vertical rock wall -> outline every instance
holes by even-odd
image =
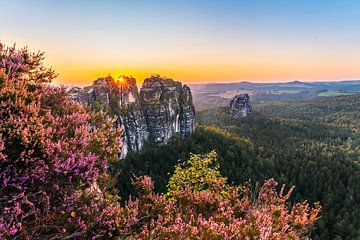
[[[184,108],[183,107],[184,103],[183,98],[183,91],[181,83],[168,79],[157,77],[146,78],[140,92],[140,100],[147,123],[151,140],[157,143],[167,143],[170,138],[177,133],[181,133],[182,124],[181,121]]]
[[[163,78],[157,76],[153,76],[145,79],[139,94],[135,79],[131,78],[126,78],[125,86],[120,89],[114,86],[114,80],[110,77],[97,79],[92,86],[82,88],[73,88],[69,90],[70,95],[76,100],[86,105],[91,105],[97,102],[109,106],[111,110],[117,117],[117,127],[121,127],[124,129],[123,140],[122,158],[124,158],[129,150],[139,151],[143,148],[144,144],[147,140],[160,144],[166,144],[172,136],[177,134],[184,136],[192,132],[195,127],[195,110],[192,101],[191,91],[189,87],[171,79]],[[120,91],[123,107],[120,103]]]

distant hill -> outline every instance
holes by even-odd
[[[360,94],[354,94],[350,95],[342,95],[331,97],[322,98],[315,101],[293,101],[273,102],[269,102],[261,104],[257,104],[255,107],[256,110],[264,114],[278,117],[298,120],[315,122],[328,125],[332,127],[339,127],[343,129],[349,129],[356,133],[360,133]]]
[[[331,96],[348,95],[356,93],[360,93],[360,80],[350,80],[352,81],[322,82],[307,82],[295,81],[283,83],[253,83],[244,81],[235,83],[220,83],[198,84],[191,84],[190,86],[193,93],[195,106],[200,109],[205,109],[218,106],[224,106],[228,105],[231,98],[237,94],[248,93],[251,97],[251,101],[254,103],[261,103],[269,101],[294,100],[307,100]]]

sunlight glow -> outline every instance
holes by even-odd
[[[119,76],[119,77],[116,81],[116,83],[121,85],[124,84],[125,80],[123,76]]]

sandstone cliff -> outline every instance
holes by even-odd
[[[241,117],[245,117],[251,115],[252,111],[252,107],[249,100],[249,95],[247,94],[239,94],[241,95],[237,95],[231,100],[230,105],[230,115],[235,118]]]
[[[124,129],[123,140],[122,158],[124,158],[129,150],[140,151],[143,147],[145,142],[149,140],[161,144],[166,144],[172,136],[177,134],[184,136],[192,132],[195,127],[195,110],[192,101],[191,91],[189,87],[171,79],[164,78],[157,76],[153,76],[145,79],[139,94],[135,79],[131,78],[126,78],[121,88],[117,85],[113,78],[109,77],[97,79],[92,86],[81,88],[70,88],[69,93],[72,98],[88,106],[94,106],[100,104],[109,108],[109,113],[117,117],[116,126]]]
[[[170,79],[164,79],[157,76],[145,79],[144,83],[140,91],[140,100],[147,123],[151,140],[158,143],[167,143],[172,136],[177,133],[186,134],[192,132],[194,128],[194,123],[195,111],[192,102],[190,89],[185,84],[184,86],[179,82],[174,81]]]

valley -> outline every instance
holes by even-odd
[[[253,116],[237,119],[230,118],[228,106],[197,111],[196,116],[197,125],[195,130],[186,140],[176,136],[167,146],[159,146],[152,144],[146,145],[143,151],[130,153],[127,159],[120,163],[124,174],[120,175],[119,182],[123,183],[128,181],[132,174],[139,175],[147,174],[155,180],[155,189],[160,192],[165,192],[167,182],[179,160],[183,161],[189,157],[189,153],[205,153],[215,149],[218,154],[222,173],[230,183],[241,184],[248,181],[255,190],[258,183],[268,178],[273,177],[281,183],[285,183],[289,187],[296,186],[292,201],[307,200],[312,203],[319,201],[323,206],[322,218],[312,234],[313,239],[353,239],[359,236],[360,196],[360,140],[358,120],[359,95],[351,95],[304,101],[280,102],[270,101],[266,103],[252,105],[254,112]],[[135,194],[129,184],[120,184],[119,188],[123,195]]]

